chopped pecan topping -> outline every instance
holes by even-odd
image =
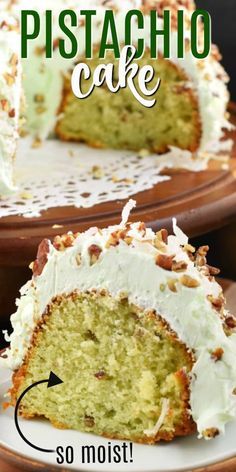
[[[102,248],[95,244],[92,244],[88,249],[89,254],[90,258],[90,265],[94,265],[98,260],[102,252]]]
[[[219,435],[219,430],[216,428],[209,428],[202,432],[204,438],[210,439],[214,438]]]
[[[114,247],[118,245],[119,243],[119,237],[117,233],[113,233],[110,235],[105,247],[108,249],[110,249],[108,248],[112,246]]]
[[[34,50],[35,55],[39,56],[43,55],[45,51],[45,47],[37,46],[36,46]]]
[[[168,240],[168,233],[166,229],[161,229],[161,231],[158,231],[154,240],[154,244],[155,248],[162,252],[166,252],[167,250],[167,245],[166,247]]]
[[[34,102],[37,103],[44,103],[45,99],[44,95],[40,94],[35,94],[34,97]]]
[[[15,77],[12,75],[8,73],[6,73],[5,72],[4,77],[6,81],[7,85],[11,86],[13,85],[15,81]]]
[[[7,99],[1,99],[0,101],[2,110],[8,112],[9,110],[9,103]]]
[[[216,362],[222,359],[223,353],[224,355],[224,350],[222,348],[218,348],[213,352],[211,354],[211,358]]]
[[[10,60],[10,65],[14,67],[18,64],[18,57],[16,53],[13,53]]]
[[[173,261],[172,266],[172,271],[177,272],[183,272],[187,269],[188,265],[185,261],[178,261],[180,262]]]
[[[202,256],[197,253],[196,256],[195,261],[197,266],[200,267],[205,267],[207,262],[207,260],[205,256]]]
[[[49,241],[46,239],[44,239],[40,244],[38,248],[38,250],[36,260],[33,265],[33,275],[35,276],[39,276],[42,274],[44,267],[46,264],[48,259],[48,255],[50,246],[49,245]]]
[[[209,276],[210,276],[210,272],[207,267],[207,261],[206,257],[209,250],[209,246],[202,246],[197,250],[195,258],[195,262],[198,267],[206,267],[206,275]]]
[[[99,380],[105,380],[107,377],[107,375],[105,371],[103,370],[101,370],[94,374],[94,376]]]
[[[196,252],[196,248],[190,244],[186,244],[185,246],[184,244],[183,250],[188,253],[194,254]]]
[[[209,250],[209,246],[205,245],[206,246],[202,246],[197,250],[197,254],[199,254],[201,256],[206,257],[207,254]]]
[[[18,33],[18,25],[16,24],[11,24],[6,22],[8,21],[4,20],[0,23],[0,29],[4,29],[10,31],[17,31]]]
[[[236,318],[234,316],[230,315],[228,315],[225,319],[225,324],[226,324],[228,328],[233,329],[235,329],[236,327]]]
[[[180,283],[184,286],[190,288],[198,288],[196,287],[200,286],[200,282],[197,280],[188,275],[182,275],[180,279]]]
[[[132,244],[133,238],[130,236],[126,236],[124,239],[124,240],[127,245],[131,245]]]
[[[160,284],[160,291],[163,292],[165,291],[166,287],[166,285],[164,284]]]
[[[220,311],[222,308],[224,304],[224,300],[223,296],[218,296],[220,297],[216,298],[211,295],[210,295],[207,297],[208,299],[211,303],[214,308],[218,311]]]
[[[192,11],[194,8],[194,4],[193,0],[179,0],[177,3],[176,0],[142,0],[142,9],[146,15],[151,10],[156,10],[159,16],[162,17],[163,15],[164,10],[167,9],[171,10],[173,24],[177,26],[177,17],[178,9],[182,7],[183,8]]]
[[[126,242],[129,246],[132,243],[133,239],[132,237],[127,235],[130,228],[128,227],[124,230],[119,230],[112,233],[111,234],[106,244],[106,248],[109,249],[110,246],[114,246],[114,247],[118,245],[120,240],[122,240]]]
[[[160,241],[166,244],[167,244],[168,240],[168,233],[166,229],[163,229],[159,231],[156,234],[156,238]]]
[[[155,248],[162,252],[166,252],[167,251],[167,247],[165,243],[157,237],[154,239],[154,243],[153,243]]]
[[[76,257],[76,262],[78,266],[80,266],[82,261],[81,254],[78,253]]]
[[[172,292],[177,293],[177,291],[176,284],[178,283],[178,279],[168,279],[167,283],[168,287]]]
[[[137,228],[139,232],[141,232],[144,237],[146,233],[146,226],[144,222],[141,222],[138,227],[139,228]]]
[[[0,24],[0,29],[7,28],[8,28],[8,24],[4,19]]]
[[[157,265],[162,268],[168,271],[171,271],[172,269],[172,265],[174,256],[170,256],[162,254],[158,254],[157,258],[156,259],[156,265]]]
[[[54,52],[59,46],[59,43],[61,38],[57,37],[59,38],[54,39],[53,44],[53,48]]]
[[[67,248],[72,247],[77,236],[77,234],[69,233],[62,236],[56,236],[54,239],[53,246],[59,251],[63,251]]]
[[[36,111],[37,114],[39,115],[45,113],[47,110],[48,109],[44,106],[37,106]]]
[[[220,274],[220,269],[213,267],[209,265],[207,265],[207,267],[209,271],[210,276],[216,276]]]
[[[15,109],[14,108],[12,109],[8,112],[8,116],[11,118],[14,118],[16,115]]]

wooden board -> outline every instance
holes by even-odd
[[[155,230],[164,227],[170,230],[172,217],[177,216],[180,226],[192,237],[200,235],[228,224],[236,218],[236,132],[228,133],[235,143],[232,155],[230,170],[226,171],[219,169],[219,165],[213,164],[209,170],[197,173],[185,171],[172,171],[172,180],[156,185],[153,189],[142,192],[134,196],[137,201],[137,208],[133,211],[131,219],[144,221]],[[34,258],[38,244],[45,237],[52,239],[59,232],[64,233],[70,230],[75,232],[84,230],[91,226],[104,227],[108,225],[118,223],[125,200],[101,204],[87,209],[70,207],[50,209],[44,212],[40,218],[26,219],[20,216],[9,217],[0,219],[0,266],[27,266]],[[236,124],[236,105],[231,105],[232,121]],[[60,230],[53,228],[55,224],[63,226]]]
[[[0,468],[1,472],[19,472],[34,471],[38,471],[49,472],[48,466],[41,466],[30,461],[25,462],[21,467],[18,462],[13,460],[11,456],[11,463],[8,463],[0,459]],[[236,472],[236,458],[228,461],[222,462],[213,466],[205,468],[197,469],[186,472]],[[50,468],[50,472],[55,471],[68,472],[68,469],[56,468]]]

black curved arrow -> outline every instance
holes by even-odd
[[[35,383],[30,386],[22,393],[17,401],[14,414],[14,417],[16,428],[19,434],[24,441],[31,447],[41,452],[47,453],[51,453],[55,452],[55,450],[49,449],[44,449],[34,445],[24,436],[19,426],[18,417],[18,412],[20,404],[23,398],[30,390],[39,385],[45,383],[47,383],[47,388],[50,388],[60,384],[64,382],[52,372],[50,372],[50,376],[49,379],[39,381]]]

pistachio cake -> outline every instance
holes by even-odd
[[[0,0],[1,10],[7,18],[0,22],[0,52],[4,52],[0,68],[0,96],[3,102],[7,101],[11,116],[5,110],[0,110],[0,118],[3,129],[8,125],[7,138],[8,145],[0,145],[0,195],[12,189],[12,158],[15,151],[18,128],[18,110],[22,89],[26,100],[25,131],[31,134],[37,142],[53,135],[63,140],[82,141],[95,147],[122,148],[138,151],[142,149],[162,153],[171,148],[173,152],[177,148],[193,152],[204,151],[216,152],[221,149],[224,130],[229,127],[226,112],[229,97],[226,84],[228,79],[220,63],[220,56],[216,47],[212,47],[210,55],[204,60],[198,60],[192,54],[189,46],[191,36],[189,19],[195,7],[193,0],[179,0],[175,2],[168,0],[128,0],[124,1],[82,0],[74,1],[64,0],[47,2],[47,9],[52,9],[54,16],[54,54],[51,60],[45,58],[45,24],[44,17],[45,9],[43,3],[38,0],[31,1],[31,9],[38,11],[41,16],[41,29],[38,38],[29,42],[28,59],[20,60],[18,48],[20,42],[19,33],[12,32],[11,39],[6,25],[19,20],[20,10],[29,8],[27,0]],[[78,32],[79,55],[78,59],[63,59],[59,54],[58,41],[62,34],[58,24],[58,13],[67,8],[78,10],[85,8],[95,9],[96,15],[93,26],[94,57],[88,61],[93,71],[98,63],[97,47],[100,42],[105,11],[109,9],[115,9],[117,32],[120,44],[124,44],[124,19],[129,9],[137,9],[143,12],[146,24],[145,33],[146,52],[138,62],[141,67],[146,64],[154,65],[155,77],[160,77],[161,85],[155,96],[157,103],[153,108],[147,109],[134,98],[129,88],[121,89],[117,94],[113,94],[104,86],[96,89],[91,96],[84,100],[77,99],[71,91],[71,73],[78,62],[85,61],[85,26],[82,18],[79,22]],[[150,10],[156,9],[158,14],[158,29],[163,29],[163,10],[169,8],[172,16],[172,29],[171,34],[172,54],[170,60],[163,60],[163,40],[158,41],[158,60],[151,60],[149,51],[150,31]],[[184,35],[185,45],[185,58],[177,59],[177,11],[183,8],[185,15]],[[22,86],[6,79],[11,58],[16,53],[23,66]],[[109,52],[104,60],[115,64],[116,74],[118,62]],[[139,36],[134,23],[133,46]]]
[[[173,220],[173,236],[162,230],[155,233],[143,223],[128,223],[129,213],[135,203],[131,200],[123,210],[122,224],[104,229],[92,228],[81,234],[68,234],[56,237],[53,243],[45,239],[40,245],[36,261],[32,264],[33,278],[22,288],[17,311],[11,318],[13,332],[7,339],[11,345],[0,362],[14,371],[10,393],[10,403],[14,405],[22,392],[32,383],[48,378],[51,370],[64,382],[51,390],[39,385],[21,401],[21,414],[26,418],[45,417],[55,426],[93,433],[111,438],[120,438],[149,444],[164,440],[169,441],[178,436],[183,436],[198,431],[199,437],[210,439],[223,432],[227,423],[235,418],[236,412],[236,319],[226,311],[222,290],[214,277],[219,271],[207,264],[206,255],[209,248],[205,246],[196,250],[190,245],[187,237]]]

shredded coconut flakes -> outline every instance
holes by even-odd
[[[162,403],[162,408],[161,413],[158,419],[156,424],[153,429],[148,430],[144,430],[144,434],[147,436],[152,437],[156,436],[160,429],[163,424],[169,409],[169,399],[163,398]]]

